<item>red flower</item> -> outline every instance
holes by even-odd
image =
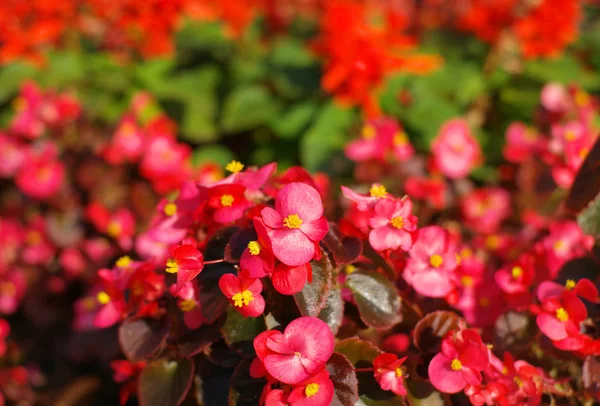
[[[268,207],[264,208],[261,213],[263,221],[267,227],[275,257],[285,264],[292,266],[303,265],[319,254],[318,243],[324,238],[328,231],[328,223],[323,214],[323,204],[320,196],[316,189],[303,183],[294,182],[286,185],[277,194],[275,205],[275,209]]]
[[[401,366],[408,357],[404,357],[400,359],[394,354],[388,353],[384,353],[375,358],[373,362],[374,368],[374,374],[375,378],[383,390],[389,390],[400,396],[407,396],[407,391],[403,384],[405,374]]]
[[[382,117],[367,122],[362,129],[361,138],[350,143],[345,149],[346,155],[354,161],[359,162],[374,160],[385,162],[389,151],[399,160],[403,161],[411,158],[414,154],[414,149],[410,143],[406,134],[395,119],[387,117]]]
[[[264,298],[260,294],[262,290],[262,282],[258,279],[252,279],[241,277],[239,278],[232,274],[226,274],[220,277],[219,284],[220,289],[237,311],[241,313],[245,317],[257,317],[263,313],[265,306]]]
[[[266,331],[257,336],[254,340],[254,344],[258,358],[262,361],[267,372],[275,379],[286,384],[297,385],[306,380],[321,369],[329,359],[333,352],[334,344],[334,336],[327,324],[318,318],[310,317],[300,317],[289,324],[282,333],[278,331]]]
[[[273,287],[280,293],[286,295],[292,295],[302,290],[310,276],[312,275],[312,269],[310,263],[307,263],[299,266],[288,266],[284,264],[280,264],[276,266],[271,276]]]
[[[257,239],[249,242],[242,254],[240,260],[240,267],[248,272],[249,277],[254,278],[261,278],[273,272],[274,268],[274,257],[271,249],[267,229],[260,217],[255,217],[253,221],[257,236]]]
[[[535,274],[533,260],[529,255],[524,255],[515,263],[509,267],[503,268],[497,271],[494,276],[496,282],[500,288],[506,293],[510,295],[517,294],[522,294],[528,292],[533,282]]]
[[[21,165],[15,180],[18,187],[26,194],[35,198],[42,199],[50,197],[58,192],[64,181],[65,169],[64,164],[57,160],[58,156],[58,152],[54,144],[46,143],[41,149],[41,151],[32,153]]]
[[[369,225],[373,228],[369,234],[369,241],[372,247],[378,251],[383,251],[387,249],[395,250],[399,248],[404,251],[408,251],[413,245],[417,228],[417,219],[412,213],[412,203],[408,195],[401,199],[382,199],[378,200],[374,207],[374,211],[373,215],[369,221]]]
[[[584,321],[587,317],[587,310],[585,306],[575,293],[567,290],[563,291],[561,296],[553,296],[554,292],[542,289],[538,291],[538,298],[541,302],[541,313],[536,317],[536,322],[542,333],[554,341],[559,341],[574,336],[580,335],[580,323]]]
[[[177,273],[177,282],[175,290],[173,293],[176,295],[183,287],[185,283],[192,281],[202,270],[204,266],[203,261],[203,254],[199,251],[195,242],[193,239],[184,239],[181,244],[177,245],[171,246],[169,250],[171,257],[167,262],[166,267],[166,273]]]
[[[480,384],[482,379],[481,372],[488,366],[489,362],[488,349],[477,332],[470,329],[465,329],[453,333],[442,341],[442,351],[435,356],[431,361],[428,368],[429,379],[435,388],[444,393],[457,393],[463,389],[468,385],[476,385]]]
[[[208,197],[207,206],[212,209],[212,218],[216,223],[227,224],[236,221],[243,217],[245,211],[251,206],[244,194],[246,189],[243,185],[237,184],[221,184],[208,189]]]
[[[269,392],[265,399],[265,406],[330,406],[334,396],[334,387],[332,382],[329,378],[329,372],[324,367],[321,370],[293,387],[286,396],[287,390],[276,389]]]
[[[460,206],[462,214],[466,221],[466,225],[478,232],[488,234],[496,232],[501,224],[511,213],[510,194],[504,189],[497,187],[484,187],[475,190],[464,197],[461,201]]]

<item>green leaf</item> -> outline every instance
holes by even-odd
[[[123,351],[129,360],[133,362],[138,362],[153,355],[166,339],[169,332],[169,325],[166,318],[158,320],[147,318],[126,320],[119,328],[118,333],[120,345]]]
[[[217,144],[213,145],[203,146],[194,150],[192,157],[192,163],[197,166],[208,162],[217,164],[224,167],[226,165],[234,159],[234,155],[227,147]]]
[[[358,392],[358,382],[353,364],[342,354],[334,352],[328,361],[326,367],[330,375],[330,378],[334,386],[334,398],[332,403],[333,405],[354,406],[359,399]]]
[[[582,230],[585,234],[590,235],[596,237],[600,236],[600,194],[577,216],[577,221]]]
[[[305,316],[317,317],[326,304],[332,281],[332,275],[333,267],[327,253],[323,252],[322,257],[319,261],[311,260],[312,274],[312,283],[306,283],[302,290],[294,295],[294,299],[302,315]]]
[[[275,102],[270,94],[265,88],[258,86],[245,86],[233,90],[227,97],[224,103],[221,119],[221,125],[224,130],[228,132],[239,132],[255,128],[269,121],[275,114],[277,110]]]
[[[256,336],[266,330],[265,320],[263,316],[255,317],[244,317],[230,305],[227,310],[227,317],[224,325],[222,331],[225,340],[230,347],[243,354],[250,355],[254,355],[253,341]]]
[[[352,291],[357,304],[361,319],[367,325],[377,329],[387,329],[401,322],[402,321],[401,308],[401,300],[395,287],[385,276],[376,272],[360,270],[349,275],[346,281],[347,285]]]
[[[429,382],[420,380],[412,380],[408,379],[404,381],[408,392],[407,397],[408,401],[411,406],[443,406],[446,404],[442,394],[436,390]]]
[[[332,153],[342,148],[346,139],[345,133],[351,124],[354,118],[354,113],[351,109],[347,109],[337,106],[334,102],[330,102],[322,108],[315,122],[304,135],[301,140],[300,149],[301,163],[310,171],[315,171],[323,169],[330,158]]]
[[[335,346],[335,351],[344,355],[355,366],[363,367],[372,365],[374,359],[378,356],[382,354],[382,351],[369,342],[354,337],[338,341]]]
[[[270,123],[270,125],[279,137],[288,139],[289,138],[294,138],[309,125],[317,110],[317,105],[313,102],[305,102],[293,106],[286,111],[281,116],[273,117]]]
[[[29,64],[21,63],[16,63],[7,65],[0,69],[0,103],[3,103],[9,99],[15,97],[22,83],[25,79],[30,78],[35,74],[35,68]]]
[[[177,406],[181,404],[190,388],[193,379],[194,369],[194,362],[189,359],[175,360],[159,359],[149,364],[141,373],[139,379],[139,387],[138,396],[141,406],[164,406],[166,405]]]
[[[325,305],[318,314],[318,318],[326,322],[334,334],[335,336],[342,324],[344,312],[344,302],[342,298],[340,287],[336,287],[329,290],[329,291]]]

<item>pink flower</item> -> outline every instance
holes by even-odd
[[[227,224],[233,222],[242,218],[245,212],[251,205],[245,196],[245,187],[239,184],[223,184],[212,187],[207,190],[208,199],[206,205],[211,208],[212,218],[216,223]]]
[[[544,108],[551,112],[556,113],[560,113],[564,112],[568,109],[569,105],[569,95],[567,91],[563,85],[559,83],[554,82],[550,82],[543,87],[541,93],[541,103]]]
[[[468,226],[478,232],[486,234],[495,233],[502,222],[511,214],[510,195],[505,189],[497,187],[484,187],[475,190],[463,198],[460,204],[462,213]]]
[[[28,147],[22,144],[13,137],[8,136],[0,132],[0,177],[13,177],[19,170],[26,160],[28,155]]]
[[[160,193],[165,193],[180,187],[184,180],[189,179],[191,170],[190,165],[189,158],[191,154],[190,147],[185,144],[177,143],[175,139],[172,135],[165,133],[160,132],[152,134],[143,154],[140,167],[141,174],[152,181],[155,189]]]
[[[196,297],[196,293],[197,287],[195,282],[186,282],[177,293],[175,284],[170,287],[170,293],[178,298],[178,306],[184,314],[184,322],[189,329],[198,329],[204,322],[204,318],[201,310],[200,303]]]
[[[240,260],[240,267],[248,272],[248,275],[252,278],[261,278],[273,272],[275,259],[272,252],[270,240],[268,236],[268,231],[261,218],[255,217],[253,220],[255,230],[257,235],[257,239],[250,241],[242,253]]]
[[[431,361],[428,368],[429,379],[435,388],[444,393],[457,393],[463,389],[468,385],[479,385],[482,379],[481,372],[489,365],[489,360],[488,349],[477,332],[470,329],[465,329],[453,333],[442,341],[441,350]]]
[[[510,295],[521,294],[528,292],[533,282],[535,274],[533,259],[528,255],[522,255],[517,262],[511,266],[500,269],[494,274],[494,278],[499,287],[506,293]]]
[[[435,209],[442,209],[446,207],[448,203],[448,186],[444,178],[438,175],[439,176],[423,177],[412,176],[407,179],[404,185],[406,193],[412,197],[413,199],[424,200]]]
[[[276,196],[275,209],[266,206],[261,213],[263,221],[268,229],[268,235],[271,240],[272,248],[275,257],[285,264],[292,266],[303,265],[320,253],[318,245],[328,232],[328,223],[323,214],[323,204],[320,196],[316,189],[303,183],[293,182],[283,187]]]
[[[446,122],[442,127],[437,137],[433,140],[432,151],[436,165],[443,174],[453,179],[459,179],[468,176],[472,169],[480,163],[482,157],[479,145],[472,135],[468,125],[464,119],[453,119]]]
[[[120,164],[126,161],[133,162],[137,161],[144,151],[145,145],[145,135],[142,129],[138,127],[134,117],[130,115],[126,115],[122,119],[115,133],[112,138],[110,143],[103,152],[105,159],[112,164]]]
[[[167,262],[166,267],[166,272],[177,274],[177,280],[176,287],[173,293],[176,296],[186,283],[191,281],[202,271],[204,266],[203,259],[203,255],[198,249],[195,241],[190,238],[185,238],[180,245],[171,246],[169,250],[171,257]]]
[[[374,183],[371,187],[368,195],[364,195],[356,192],[351,189],[341,185],[341,189],[344,196],[345,197],[355,203],[356,203],[356,208],[361,211],[364,211],[372,209],[376,202],[380,199],[391,198],[392,196],[388,193],[383,185],[376,183]]]
[[[361,138],[350,143],[345,150],[347,156],[352,160],[358,162],[362,162],[370,160],[376,160],[385,162],[387,154],[391,151],[396,158],[401,161],[409,160],[414,154],[414,149],[409,140],[405,132],[395,119],[387,117],[382,117],[368,122],[364,125],[361,134]]]
[[[542,289],[538,291],[538,298],[541,302],[541,313],[537,315],[536,322],[541,332],[554,341],[560,341],[572,336],[578,336],[580,333],[580,323],[587,318],[587,310],[585,306],[575,293],[567,290],[563,291],[562,296],[544,296],[551,295],[555,292],[547,291]]]
[[[5,274],[0,276],[0,313],[5,314],[12,314],[17,310],[26,292],[26,281],[24,273],[19,269],[13,269]]]
[[[374,212],[369,222],[369,224],[372,229],[369,234],[369,241],[372,247],[378,251],[383,251],[387,249],[395,250],[399,248],[404,251],[408,251],[412,247],[415,237],[415,232],[417,228],[417,219],[412,213],[412,203],[408,195],[401,199],[381,199],[374,205]]]
[[[221,276],[219,280],[219,285],[220,289],[237,311],[245,317],[258,317],[263,313],[265,306],[264,298],[260,294],[262,291],[262,282],[258,279],[250,279],[242,277],[239,278],[232,274],[227,273]]]
[[[537,290],[539,298],[559,297],[566,291],[571,291],[576,295],[585,299],[593,303],[597,303],[600,302],[600,298],[598,295],[598,290],[594,283],[588,279],[581,279],[576,282],[572,279],[568,279],[564,286],[552,281],[545,281],[541,282]]]
[[[267,372],[275,379],[286,384],[297,385],[304,381],[324,367],[331,356],[334,348],[334,335],[326,323],[316,317],[300,317],[289,324],[282,333],[278,331],[267,331],[262,333],[255,338],[254,343],[258,358],[262,361]],[[264,346],[260,344],[264,341]]]
[[[332,382],[329,378],[329,372],[324,368],[318,372],[293,387],[286,396],[286,391],[279,389],[271,390],[267,395],[265,399],[265,406],[327,406],[331,405],[334,395],[334,387]]]
[[[506,144],[503,151],[503,155],[507,161],[515,163],[521,163],[534,156],[531,152],[536,152],[539,150],[541,138],[535,129],[531,128],[520,122],[514,122],[507,128],[505,137],[506,139]]]
[[[86,209],[86,214],[88,218],[99,231],[106,234],[116,240],[123,249],[127,250],[131,248],[132,244],[132,238],[135,232],[135,218],[133,214],[129,209],[123,208],[111,212],[100,203],[90,203]]]
[[[566,262],[576,257],[584,255],[592,248],[594,241],[593,237],[584,235],[577,222],[570,220],[553,222],[549,227],[550,234],[541,241],[539,247],[545,255],[546,265],[550,271],[550,278],[553,279],[557,276],[559,270]]]
[[[50,197],[58,192],[63,183],[65,172],[65,168],[63,163],[57,160],[58,156],[58,152],[56,148],[53,144],[47,143],[42,146],[41,150],[31,153],[29,157],[23,162],[16,176],[15,182],[22,192],[32,197],[39,199],[44,199]]]
[[[405,373],[401,367],[407,358],[406,356],[400,359],[394,354],[389,353],[385,353],[376,357],[373,362],[374,368],[374,374],[375,378],[382,389],[388,391],[388,390],[400,396],[407,396],[407,391],[403,384]]]
[[[457,258],[456,254],[450,247],[450,240],[448,232],[439,226],[430,226],[419,229],[417,240],[409,252],[410,257],[407,261],[403,276],[406,281],[419,293],[425,296],[432,297],[443,297],[450,293],[454,288],[454,277],[453,273],[457,264]]]

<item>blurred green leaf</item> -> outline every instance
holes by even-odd
[[[290,108],[280,115],[273,117],[270,123],[271,128],[275,131],[278,136],[282,138],[295,138],[308,126],[315,114],[318,107],[316,103],[310,101],[291,106]]]
[[[252,86],[246,86],[235,89],[225,98],[221,120],[221,125],[224,130],[228,132],[237,132],[251,129],[260,126],[269,120],[275,115],[277,108],[274,99],[264,87],[256,85]]]
[[[192,163],[195,165],[200,165],[207,162],[211,162],[223,166],[230,162],[234,159],[234,155],[227,147],[220,145],[216,144],[214,145],[202,146],[198,148],[193,152],[192,159]]]
[[[35,68],[29,64],[21,63],[17,63],[4,66],[0,71],[0,104],[11,98],[16,96],[20,86],[24,80],[32,77],[35,73]]]
[[[327,161],[333,152],[342,148],[346,139],[345,133],[351,125],[355,115],[353,110],[341,107],[331,101],[321,108],[316,120],[305,134],[301,140],[300,150],[301,162],[308,170],[315,171],[323,169]]]

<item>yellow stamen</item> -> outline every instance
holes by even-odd
[[[485,243],[487,248],[491,249],[495,249],[499,248],[500,244],[501,241],[499,236],[495,235],[490,235],[492,236],[487,237]]]
[[[466,275],[465,275],[460,278],[460,280],[461,284],[466,287],[470,287],[473,286],[474,282],[474,281],[473,277]]]
[[[399,146],[406,145],[408,142],[408,138],[405,132],[401,131],[395,134],[393,138],[393,143],[395,146]]]
[[[12,105],[15,111],[22,111],[26,109],[28,105],[28,104],[27,100],[23,97],[19,96],[13,100]]]
[[[0,283],[0,293],[4,296],[9,297],[13,297],[15,296],[17,291],[16,287],[14,283],[9,281],[5,281],[5,282]]]
[[[174,259],[170,259],[167,261],[166,268],[166,272],[169,273],[177,273],[178,271],[178,265],[176,260]]]
[[[585,91],[581,91],[581,90],[576,92],[575,97],[575,101],[578,106],[584,106],[588,104],[590,99],[590,97]]]
[[[319,390],[319,385],[316,383],[312,383],[308,385],[307,385],[305,389],[305,393],[307,397],[311,397],[317,394]]]
[[[565,284],[565,288],[568,290],[572,290],[576,285],[576,282],[574,280],[570,279],[568,279]]]
[[[370,196],[373,197],[379,198],[383,198],[387,196],[387,192],[386,187],[380,184],[373,184],[371,188],[370,189]]]
[[[395,373],[397,377],[401,377],[403,376],[403,372],[401,368],[399,366],[397,369],[396,367]]]
[[[289,214],[283,221],[284,226],[285,226],[291,229],[295,229],[300,228],[303,223],[303,221],[299,216],[298,214]]]
[[[457,371],[461,370],[463,366],[460,360],[456,359],[453,359],[451,362],[451,369],[455,371]]]
[[[228,172],[229,171],[233,173],[237,173],[240,172],[244,169],[244,165],[240,162],[235,160],[233,160],[227,164],[225,168]]]
[[[165,215],[170,216],[168,217],[175,215],[177,212],[177,208],[176,204],[172,203],[167,203],[164,207],[164,211]]]
[[[119,258],[118,258],[115,264],[116,264],[116,266],[120,268],[124,268],[128,267],[131,263],[132,261],[130,257],[128,256],[123,256]]]
[[[486,347],[491,350],[494,348],[494,345],[489,343],[485,345],[487,346]]]
[[[116,221],[112,221],[108,224],[107,231],[108,235],[112,237],[118,237],[121,233],[122,229],[120,223]]]
[[[515,376],[514,379],[513,377],[515,383],[520,387],[524,384],[523,383],[520,377]]]
[[[567,311],[563,308],[562,307],[556,310],[556,317],[559,321],[564,322],[568,321],[569,317]]]
[[[438,254],[435,254],[430,257],[430,265],[434,267],[434,268],[438,268],[443,264],[443,260],[442,256]]]
[[[105,305],[110,302],[110,297],[106,292],[102,291],[101,291],[97,293],[97,300],[100,304]]]
[[[567,130],[565,133],[564,137],[566,141],[573,141],[576,139],[576,135],[574,131],[572,130]]]
[[[479,300],[479,305],[483,307],[488,307],[490,305],[490,301],[488,297],[481,297]]]
[[[188,312],[192,310],[196,307],[197,304],[195,300],[193,299],[186,299],[188,300],[183,300],[179,302],[179,308],[184,312]]]
[[[345,270],[346,274],[350,275],[350,274],[354,273],[357,269],[354,265],[350,264],[349,264],[345,266]]]
[[[245,305],[249,305],[250,302],[254,300],[253,293],[248,290],[244,290],[243,292],[237,293],[231,298],[234,302],[234,306],[242,308]]]
[[[566,245],[563,240],[557,240],[553,245],[554,250],[558,251],[562,251],[565,247]]]
[[[374,138],[376,134],[376,132],[375,128],[371,125],[367,124],[362,129],[361,135],[363,139],[369,140]]]
[[[247,246],[251,255],[256,256],[254,255],[259,255],[261,251],[261,247],[259,243],[256,241],[250,241]]]
[[[28,244],[34,246],[38,245],[42,242],[42,238],[41,234],[37,231],[32,231],[27,234],[27,235],[26,239]]]
[[[404,218],[402,216],[399,216],[392,218],[391,221],[392,226],[399,229],[403,228],[403,227],[405,224]]]
[[[303,355],[299,352],[296,352],[294,353],[296,357],[300,357]]]
[[[471,249],[467,247],[466,247],[462,249],[460,253],[460,256],[464,259],[472,257],[473,253]]]
[[[522,276],[523,272],[523,271],[522,267],[518,266],[514,266],[511,271],[511,276],[512,274],[513,279],[517,279]]]
[[[226,194],[224,195],[222,195],[220,201],[222,206],[225,207],[231,207],[234,201],[234,197],[232,195]]]

